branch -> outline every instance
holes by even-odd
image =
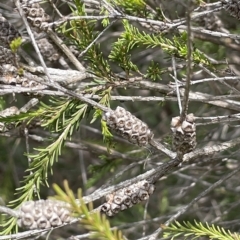
[[[186,15],[187,27],[187,74],[186,78],[185,89],[184,93],[182,110],[180,116],[180,122],[183,122],[185,119],[187,115],[189,100],[190,84],[192,76],[192,61],[193,55],[192,57],[193,49],[192,43],[193,41],[193,36],[191,30],[191,23],[192,5],[192,1],[190,0],[188,0],[187,6],[186,7],[187,11]]]
[[[174,159],[176,157],[176,153],[171,151],[168,149],[163,145],[159,142],[158,142],[154,139],[152,139],[149,144],[155,148],[155,149],[159,150],[164,153],[172,159]]]
[[[167,221],[164,224],[164,226],[168,226],[170,224],[180,216],[184,214],[188,210],[198,201],[203,197],[205,196],[217,187],[219,186],[225,181],[240,171],[240,165],[239,167],[230,173],[226,175],[219,180],[213,184],[208,188],[191,201],[189,204],[182,208]],[[144,238],[138,239],[141,240],[156,240],[159,235],[162,231],[163,229],[160,227],[152,234]]]
[[[5,213],[13,217],[18,218],[20,216],[19,211],[15,210],[9,208],[4,206],[0,206],[0,211],[1,213]]]
[[[240,110],[240,102],[236,101],[229,100],[221,101],[208,101],[207,99],[213,97],[209,94],[207,94],[199,92],[191,92],[190,90],[189,97],[191,99],[198,99],[201,103],[201,101],[206,103],[220,107],[229,109],[234,110],[239,112]],[[158,91],[165,94],[170,95],[175,95],[174,88],[172,88],[163,84],[155,83],[143,80],[132,84],[137,87],[141,87],[146,89]],[[185,90],[180,88],[181,95],[183,96]]]
[[[230,148],[232,148],[240,144],[240,138],[237,138],[235,139],[221,143],[221,144],[214,145],[209,147],[209,146],[199,149],[197,149],[191,152],[184,155],[183,158],[183,162],[188,162],[191,160],[195,159],[199,157],[207,156],[211,155],[215,153],[222,152]]]

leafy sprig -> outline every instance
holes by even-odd
[[[126,14],[131,14],[132,16],[136,16],[145,18],[153,16],[152,15],[152,14],[147,7],[147,6],[144,0],[108,0],[116,9],[120,9]]]
[[[85,51],[91,43],[92,45],[84,55],[83,58],[89,62],[89,66],[91,70],[95,75],[103,78],[108,82],[111,70],[108,60],[104,59],[100,44],[92,44],[92,43],[97,36],[100,32],[96,30],[96,20],[91,20],[82,19],[78,20],[74,20],[70,21],[70,26],[65,22],[58,30],[67,37],[71,44],[75,46],[77,50],[81,51]],[[71,8],[73,16],[85,16],[87,15],[83,1],[75,0],[75,8],[68,6]]]
[[[195,220],[193,224],[189,222],[183,222],[183,224],[180,223],[176,221],[175,223],[168,227],[164,226],[162,226],[164,230],[164,238],[178,239],[178,237],[182,236],[186,237],[185,239],[189,238],[192,239],[196,239],[200,237],[205,236],[209,237],[209,239],[226,240],[240,240],[240,235],[236,233],[231,233],[230,231],[218,226],[213,225],[209,225],[207,222],[204,226],[204,224]]]
[[[114,43],[110,56],[111,60],[114,61],[119,62],[120,66],[126,69],[126,65],[131,70],[137,71],[137,67],[129,60],[129,52],[135,48],[144,46],[153,48],[157,47],[160,48],[169,55],[173,55],[179,58],[187,59],[187,34],[188,33],[184,32],[180,35],[175,35],[172,40],[166,37],[160,35],[150,34],[140,30],[132,25],[127,20],[123,20],[123,23],[125,30],[118,40],[118,41]],[[201,63],[205,65],[210,65],[209,61],[199,50],[195,48],[193,52],[193,62],[197,63]],[[124,60],[123,52],[126,56]]]

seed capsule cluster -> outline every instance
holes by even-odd
[[[12,106],[12,107],[7,108],[1,111],[0,112],[0,117],[7,117],[15,115],[17,115],[21,112],[19,110],[16,106]],[[10,123],[6,124],[0,121],[0,132],[5,132],[10,130],[15,127],[15,125]]]
[[[10,48],[9,44],[16,38],[17,38],[21,36],[20,33],[6,20],[0,13],[0,46],[11,49]]]
[[[20,113],[18,108],[16,106],[12,106],[12,107],[7,108],[1,111],[0,112],[0,116],[2,117],[6,117],[19,114]]]
[[[20,216],[18,220],[18,225],[21,227],[28,229],[46,229],[52,227],[56,227],[61,225],[64,223],[69,223],[73,218],[71,217],[71,213],[69,209],[69,205],[66,203],[61,201],[53,200],[39,200],[37,201],[28,201],[23,203],[19,209]]]
[[[212,13],[203,16],[195,20],[195,21],[203,27],[208,30],[214,31],[225,32],[223,23],[221,19],[219,18],[217,14]]]
[[[55,61],[59,60],[60,56],[60,55],[56,47],[51,43],[49,39],[45,38],[41,38],[43,39],[36,40],[36,42],[38,46],[40,51],[44,58],[51,62],[55,62]]]
[[[19,85],[23,87],[29,87],[27,88],[42,86],[41,84],[35,81],[31,80],[30,80],[27,78],[18,74],[18,72],[17,68],[10,64],[3,64],[0,68],[1,75],[4,77],[0,78],[0,83],[10,85]],[[35,75],[31,75],[31,78],[34,79]],[[30,76],[30,73],[29,74]]]
[[[118,106],[115,111],[107,112],[104,114],[103,118],[106,122],[109,127],[110,128],[116,131],[117,133],[130,142],[134,144],[138,144],[140,146],[146,146],[153,137],[153,134],[146,124],[139,119],[134,116],[128,111],[127,111],[123,108]]]
[[[46,25],[50,20],[50,16],[46,14],[44,10],[39,4],[40,3],[31,3],[31,1],[29,0],[20,0],[20,3],[26,17],[31,26],[40,29],[45,29]]]
[[[17,65],[16,64],[17,60],[19,60],[17,54],[12,52],[10,48],[10,43],[15,39],[21,36],[19,32],[0,14],[0,65],[5,64]],[[0,70],[0,75],[2,75],[1,68]]]
[[[238,19],[239,21],[240,19],[240,1],[238,0],[222,0],[222,3],[225,8],[226,11],[232,16]]]
[[[191,152],[196,146],[196,126],[194,122],[194,116],[193,114],[189,114],[183,122],[180,121],[180,117],[174,117],[171,122],[171,128],[173,135],[173,149],[178,153],[182,155],[186,153]]]
[[[101,208],[101,212],[105,213],[108,216],[113,216],[119,212],[129,208],[138,203],[145,201],[149,198],[149,196],[153,194],[155,187],[154,185],[150,183],[146,180],[144,180],[132,185],[129,185],[131,186],[119,190],[106,196],[106,200],[107,202],[103,204]]]
[[[13,53],[10,49],[2,46],[0,46],[0,62],[1,66],[3,64],[8,64],[15,65],[15,61],[18,59],[17,55]]]

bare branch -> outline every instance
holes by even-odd
[[[189,210],[193,205],[203,197],[205,196],[210,192],[219,186],[225,181],[230,178],[234,175],[240,171],[240,166],[238,166],[238,168],[229,173],[213,184],[211,186],[201,193],[189,203],[189,204],[182,208],[167,221],[163,224],[166,226],[169,226],[172,222]],[[151,235],[150,235],[145,238],[138,239],[141,240],[156,240],[158,236],[162,231],[164,229],[160,228],[159,228]]]

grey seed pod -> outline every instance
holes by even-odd
[[[122,131],[123,130],[125,125],[125,121],[126,121],[124,117],[119,117],[117,121],[117,126],[120,131]]]
[[[31,213],[34,218],[34,220],[37,220],[43,215],[42,210],[42,209],[35,205],[35,207],[33,208]]]
[[[104,212],[108,212],[111,208],[111,204],[109,203],[104,203],[101,208],[102,211]]]
[[[72,218],[69,212],[65,210],[60,216],[60,218],[63,223],[67,223],[71,222]]]
[[[19,224],[21,226],[23,225],[27,228],[29,228],[35,224],[37,227],[37,224],[34,219],[34,215],[33,217],[31,213],[25,213],[23,217],[21,219],[21,225]]]
[[[34,206],[34,201],[27,201],[26,203],[21,206],[21,211],[25,213],[27,213],[31,212]]]
[[[125,188],[124,191],[124,193],[128,196],[132,196],[134,193],[135,192],[134,189],[129,188]]]
[[[54,212],[51,206],[46,206],[45,209],[44,207],[42,212],[44,216],[48,219],[50,219],[52,216]]]
[[[123,211],[127,209],[129,207],[127,205],[123,204],[120,205],[120,210]]]
[[[140,136],[137,140],[139,146],[144,146],[148,144],[148,140],[145,134],[144,136]]]
[[[28,78],[24,77],[25,76],[18,75],[18,69],[14,66],[10,64],[4,64],[0,66],[1,75],[2,75],[0,82],[4,84],[11,85],[19,85],[23,87],[27,87],[30,88],[35,87],[39,87],[44,86],[39,83],[35,81],[28,79],[34,79],[36,76],[30,73],[28,73]]]
[[[29,72],[25,72],[27,77],[20,75],[18,75],[18,71],[16,67],[12,65],[8,64],[4,64],[0,66],[1,75],[0,81],[2,84],[13,85],[17,85],[22,87],[31,88],[38,87],[42,89],[44,86],[36,81],[34,81],[35,77],[38,81],[39,78],[35,75],[34,75]],[[24,93],[27,95],[38,95],[38,93],[34,94],[36,93]]]
[[[67,223],[71,221],[73,219],[71,216],[70,205],[64,202],[55,200],[39,200],[37,201],[28,201],[22,204],[19,209],[19,217],[18,222],[17,220],[19,226],[28,229],[45,229],[62,225],[63,223]]]
[[[139,199],[142,201],[146,201],[149,197],[148,192],[146,190],[140,189],[138,195]]]
[[[106,201],[109,201],[107,202],[111,201],[111,203],[114,197],[114,194],[108,194],[106,197]]]
[[[120,195],[115,195],[113,201],[115,203],[119,205],[123,202],[123,197]]]
[[[67,214],[66,213],[70,214],[69,213],[69,211],[62,206],[56,206],[52,209],[54,209],[57,214],[58,212],[58,216],[61,217]]]
[[[55,227],[61,225],[62,223],[61,219],[59,218],[58,213],[53,213],[50,219],[49,220],[50,224],[51,222],[51,226]]]
[[[123,205],[125,205],[129,206],[130,205],[132,200],[132,195],[131,197],[127,196],[124,196],[123,203]]]
[[[114,129],[115,127],[116,129],[117,124],[116,126],[117,118],[116,116],[109,116],[108,121],[108,123],[109,127]]]
[[[52,42],[46,38],[41,38],[43,39],[36,40],[37,43],[40,51],[45,59],[51,62],[55,62],[59,60],[60,56],[58,50]]]
[[[15,62],[19,60],[19,56],[18,55],[13,53],[10,49],[6,48],[7,47],[0,46],[0,64],[3,65],[1,64],[6,64],[15,65]]]
[[[151,195],[153,194],[155,190],[155,186],[152,184],[151,183],[148,189],[148,194]]]
[[[16,106],[12,106],[12,107],[7,108],[1,111],[0,112],[0,116],[2,117],[6,117],[10,116],[17,115],[21,112],[19,110]],[[31,206],[27,206],[29,207],[27,208],[31,208]],[[31,205],[31,203],[29,204]]]
[[[37,229],[44,229],[52,227],[51,226],[50,222],[43,216],[40,217],[36,220],[38,228],[37,226]],[[32,227],[29,229],[34,229]]]
[[[139,201],[140,203],[139,198],[139,197],[137,193],[135,193],[131,195],[131,200],[132,204],[137,204]]]
[[[0,45],[6,48],[10,48],[10,44],[12,41],[13,40],[19,37],[21,37],[20,33],[0,14]]]
[[[151,184],[147,181],[143,181],[140,185],[139,183],[139,188],[145,190],[151,188],[149,187],[153,185]]]
[[[133,127],[134,121],[131,119],[129,119],[125,121],[125,129],[127,130],[131,130]]]
[[[0,112],[0,117],[5,117],[17,115],[20,113],[19,109],[15,106],[11,106],[13,107],[10,107],[1,111]],[[0,122],[0,132],[5,132],[10,130],[14,128],[15,126],[15,124],[10,123],[6,123]],[[32,207],[27,207],[30,208]]]
[[[192,114],[188,114],[183,122],[180,121],[180,117],[178,116],[173,118],[171,124],[171,128],[173,135],[173,148],[180,156],[184,155],[184,154],[192,151],[196,146],[196,126],[194,122],[194,115]]]
[[[106,198],[107,202],[102,205],[101,208],[101,212],[105,213],[108,216],[113,216],[121,210],[122,211],[131,207],[136,204],[141,202],[147,200],[151,194],[153,194],[154,189],[154,185],[147,181],[148,180],[143,180],[139,182],[134,184],[133,184],[128,187],[119,190],[106,196]]]
[[[116,131],[117,133],[130,142],[134,144],[138,144],[140,146],[146,146],[153,137],[153,134],[146,124],[121,107],[117,107],[115,111],[111,111],[107,112],[103,115],[103,120],[105,120],[107,124],[111,129]]]
[[[46,30],[46,26],[47,24],[50,20],[51,19],[49,15],[46,14],[43,8],[41,8],[40,4],[36,3],[32,3],[28,0],[21,0],[20,3],[27,20],[33,28],[42,30]]]
[[[111,209],[114,214],[118,213],[120,210],[120,206],[118,204],[112,203],[111,205]]]
[[[132,129],[133,133],[138,133],[140,128],[140,125],[134,122]]]
[[[186,121],[190,123],[194,123],[195,119],[194,114],[192,113],[188,114],[186,117]]]

